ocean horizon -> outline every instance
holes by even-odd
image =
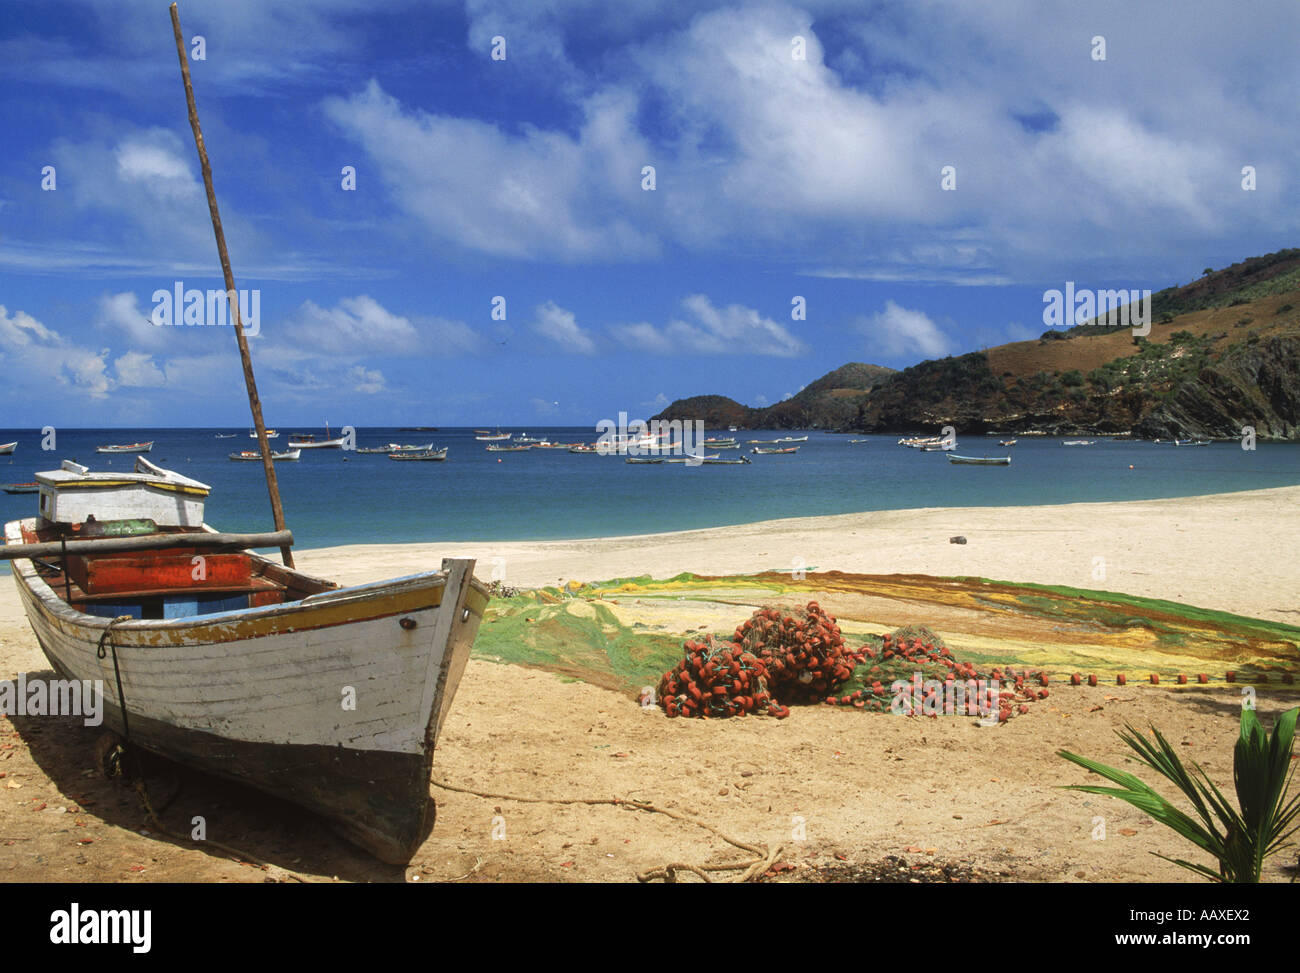
[[[951,466],[943,453],[901,448],[897,435],[848,435],[821,431],[745,430],[734,434],[741,448],[721,452],[723,458],[749,457],[750,465],[627,464],[623,458],[543,449],[517,453],[489,453],[470,427],[449,427],[426,433],[402,432],[403,427],[357,427],[358,447],[397,442],[449,448],[446,462],[402,462],[340,450],[303,450],[300,461],[275,464],[287,523],[301,549],[351,544],[444,541],[538,541],[643,534],[726,526],[786,518],[934,507],[1035,505],[1167,498],[1300,485],[1300,443],[1261,443],[1252,451],[1232,441],[1191,448],[1141,441],[1097,439],[1091,447],[1063,447],[1064,437],[1019,437],[1015,447],[999,447],[997,436],[959,437],[956,454],[1013,457],[1010,467]],[[24,482],[70,458],[95,470],[130,470],[136,457],[95,453],[97,445],[154,440],[150,461],[211,485],[205,520],[225,531],[270,531],[272,521],[261,463],[232,462],[227,454],[256,447],[246,428],[59,429],[56,450],[42,450],[39,431],[3,433],[20,444],[12,456],[0,457],[0,483]],[[594,426],[533,426],[504,430],[565,443],[595,442]],[[749,442],[796,435],[810,437],[794,455],[752,455]],[[36,496],[0,494],[0,515],[6,521],[36,515]],[[283,450],[294,434],[286,428],[272,446]]]

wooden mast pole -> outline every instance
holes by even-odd
[[[210,213],[226,287],[228,308],[232,319],[241,359],[250,406],[260,447],[276,531],[285,531],[284,516],[275,472],[247,342],[243,329],[236,289],[217,203],[209,161],[201,131],[192,85],[188,61],[176,4],[170,4],[170,13],[186,95],[189,118],[202,170]],[[282,546],[280,550],[284,565],[293,567],[293,558],[289,546]]]

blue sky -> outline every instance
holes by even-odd
[[[1166,287],[1251,255],[1297,244],[1298,65],[1284,39],[1300,34],[1300,7],[1291,2],[1169,4],[988,2],[661,3],[650,0],[411,0],[187,0],[179,10],[187,39],[202,35],[206,57],[191,67],[238,287],[260,291],[260,332],[251,342],[268,424],[589,425],[623,411],[647,417],[676,397],[711,392],[769,405],[847,360],[898,366],[1042,333],[1042,292],[1072,279],[1081,287]],[[0,290],[1,425],[249,425],[230,329],[152,326],[155,291],[222,286],[165,3],[158,0],[0,1]],[[806,299],[807,320],[791,319],[793,297]],[[941,189],[943,166],[955,167],[956,189]],[[356,167],[356,190],[343,189],[343,166]],[[1256,190],[1242,190],[1245,165],[1256,169]],[[643,167],[655,167],[655,190],[643,189]],[[493,298],[505,297],[505,320],[493,320]],[[494,37],[505,38],[505,59],[493,60]]]

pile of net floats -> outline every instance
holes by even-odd
[[[800,609],[761,608],[737,628],[729,641],[710,635],[684,642],[684,659],[662,676],[656,699],[668,717],[725,718],[761,713],[784,719],[793,705],[821,703],[874,711],[901,711],[917,715],[957,714],[995,718],[1002,723],[1027,710],[1029,702],[1048,697],[1047,675],[1037,670],[981,669],[955,658],[942,639],[925,627],[907,628],[882,636],[878,644],[849,649],[834,618],[824,612],[815,601]],[[994,708],[953,692],[954,688],[995,683],[998,687]],[[899,683],[909,683],[905,694]]]

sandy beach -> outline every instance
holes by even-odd
[[[1219,781],[1229,781],[1239,696],[1231,686],[1181,693],[1144,686],[1084,688],[1059,694],[1001,729],[979,729],[966,720],[873,718],[829,708],[800,709],[788,720],[673,721],[621,694],[535,670],[475,659],[467,671],[435,757],[435,779],[483,793],[538,798],[637,798],[701,819],[742,841],[782,845],[795,880],[824,863],[873,861],[894,854],[910,861],[960,862],[1000,880],[1098,881],[1189,880],[1191,875],[1147,853],[1191,850],[1125,804],[1058,790],[1085,777],[1054,755],[1060,746],[1118,764],[1126,751],[1111,731],[1127,722],[1157,724]],[[477,556],[479,577],[521,588],[640,575],[729,574],[787,570],[977,576],[1123,592],[1293,624],[1300,620],[1299,487],[1179,499],[1034,507],[889,511],[633,537],[541,542],[346,547],[299,552],[299,568],[347,584],[425,570],[447,555]],[[40,726],[0,720],[0,841],[0,877],[9,880],[105,881],[405,880],[632,881],[637,872],[672,861],[715,862],[747,857],[707,831],[666,817],[600,805],[534,804],[439,790],[439,823],[415,861],[406,869],[380,866],[286,804],[186,772],[163,820],[179,832],[196,813],[207,815],[211,834],[272,866],[269,872],[169,837],[141,835],[145,819],[133,794],[95,772],[94,733],[73,721]],[[47,669],[8,578],[0,586],[0,678]],[[1294,694],[1260,692],[1261,716],[1295,706]],[[1275,858],[1267,877],[1283,881],[1293,852]],[[1096,817],[1104,817],[1107,838],[1096,838]]]
[[[773,570],[839,571],[872,574],[895,573],[964,576],[1075,586],[1173,600],[1248,616],[1300,622],[1300,562],[1293,556],[1300,538],[1300,486],[1188,498],[1043,506],[918,509],[770,521],[740,526],[642,536],[520,543],[411,544],[395,548],[359,545],[304,552],[298,562],[303,569],[350,584],[426,569],[444,556],[477,556],[479,578],[500,577],[507,586],[524,587],[642,575],[664,578],[686,571],[718,575]],[[953,536],[965,536],[966,545],[949,543]]]

